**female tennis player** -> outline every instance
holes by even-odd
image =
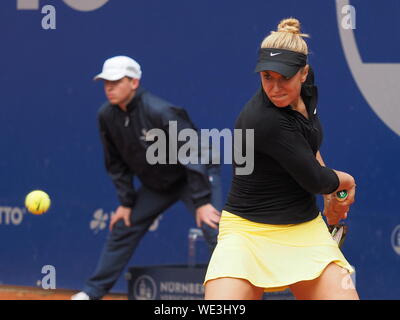
[[[296,299],[359,299],[349,274],[354,271],[332,238],[316,204],[316,194],[324,194],[324,212],[329,224],[335,224],[346,217],[355,195],[355,180],[350,174],[325,167],[319,150],[322,139],[322,131],[317,112],[317,89],[314,85],[313,73],[307,62],[308,49],[298,19],[290,18],[281,21],[276,32],[272,32],[262,42],[256,70],[260,74],[262,86],[240,113],[235,125],[235,129],[254,129],[254,171],[248,175],[234,175],[229,195],[221,217],[218,243],[210,261],[205,280],[205,299],[260,299],[265,291],[277,291],[290,288]],[[345,201],[341,202],[331,195],[344,188],[349,194]]]

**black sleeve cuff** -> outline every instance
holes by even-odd
[[[131,204],[121,203],[121,206],[129,208],[131,208],[131,210],[134,206],[134,204],[129,203]]]
[[[193,200],[195,208],[196,209],[197,209],[202,206],[206,204],[211,203],[211,196],[209,195],[204,197],[196,199]]]
[[[339,187],[340,182],[338,177],[336,173],[331,169],[324,167],[327,179],[329,182],[321,193],[322,194],[330,194],[337,190]]]
[[[120,205],[125,206],[123,207],[133,208],[136,202],[136,194],[134,194],[130,196],[119,197],[119,199]]]

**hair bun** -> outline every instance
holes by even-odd
[[[287,32],[295,34],[300,34],[300,21],[295,18],[288,18],[281,20],[281,21],[278,26],[278,32]]]
[[[261,48],[266,48],[285,49],[305,54],[306,56],[308,53],[308,48],[306,43],[303,38],[305,37],[307,38],[311,37],[307,34],[302,34],[301,32],[300,23],[298,19],[291,17],[281,20],[278,26],[277,31],[271,31],[269,35],[265,37],[261,44]]]

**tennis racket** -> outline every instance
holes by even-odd
[[[338,223],[340,224],[330,225],[329,224],[328,229],[331,234],[333,238],[337,243],[340,249],[342,247],[348,231],[348,226],[344,223]],[[336,193],[336,197],[338,201],[343,201],[347,198],[348,194],[347,190],[341,190]]]

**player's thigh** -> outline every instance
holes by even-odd
[[[353,283],[349,272],[335,263],[330,263],[324,270],[320,276],[316,279],[298,282],[290,286],[290,288],[296,299],[311,300],[355,300],[359,299],[357,292]]]
[[[263,288],[260,288],[253,285],[248,281],[244,279],[224,277],[225,278],[219,278],[207,281],[205,285],[205,300],[254,300],[261,299],[264,291]]]

